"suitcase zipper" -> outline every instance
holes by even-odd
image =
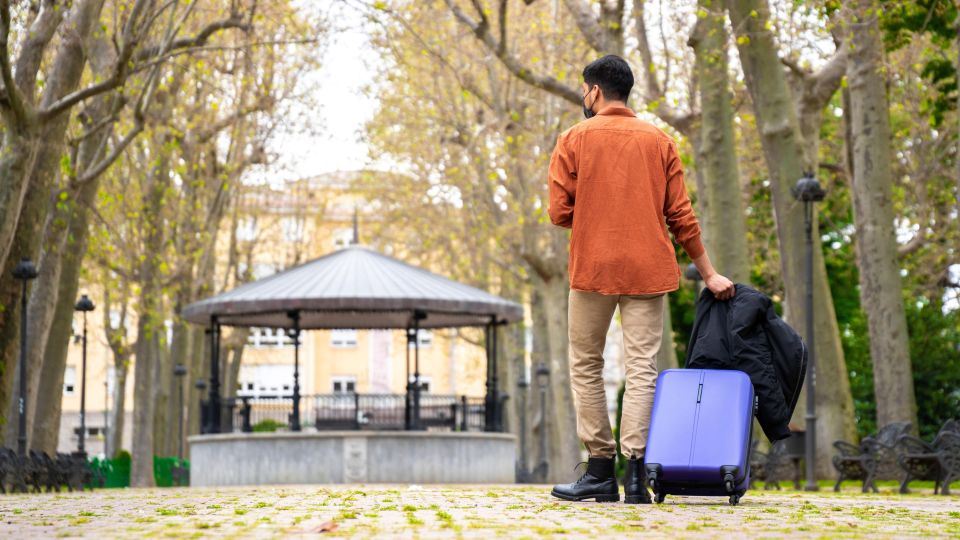
[[[697,404],[701,403],[703,386],[703,383],[700,383],[698,387]]]

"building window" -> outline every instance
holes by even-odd
[[[64,377],[64,395],[74,395],[75,391],[76,381],[76,368],[73,366],[66,366]]]
[[[292,345],[294,341],[287,334],[285,329],[276,328],[278,329],[269,328],[256,327],[251,328],[247,340],[247,344],[255,348],[270,347],[282,347]]]
[[[350,246],[353,240],[353,228],[342,228],[334,230],[333,235],[334,249],[341,249]]]
[[[358,331],[355,329],[336,329],[331,331],[331,345],[336,348],[351,348],[357,346],[357,341]]]
[[[356,377],[350,376],[338,376],[332,378],[332,390],[334,394],[351,394],[356,392]]]
[[[293,364],[264,364],[262,365],[241,365],[240,372],[238,377],[239,385],[238,396],[253,397],[278,397],[282,395],[289,395],[293,377]]]

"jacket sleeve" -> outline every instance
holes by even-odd
[[[569,130],[560,135],[552,155],[548,172],[549,200],[548,213],[553,224],[561,227],[572,228],[573,221],[577,176],[577,161]]]
[[[664,168],[666,175],[666,191],[663,212],[669,229],[691,259],[695,259],[702,255],[705,250],[702,243],[699,223],[695,215],[685,187],[683,169],[675,141],[666,138],[661,141],[661,155],[664,162]]]

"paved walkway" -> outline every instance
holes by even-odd
[[[546,486],[375,486],[318,486],[99,490],[92,493],[0,495],[0,538],[65,537],[111,538],[178,537],[221,537],[254,538],[338,536],[416,538],[464,537],[468,538],[566,536],[702,537],[744,533],[758,537],[777,538],[785,536],[822,537],[850,536],[879,537],[927,536],[960,537],[960,497],[885,493],[879,495],[750,491],[736,508],[726,505],[726,499],[669,497],[664,505],[638,506],[615,503],[567,503],[550,498]]]

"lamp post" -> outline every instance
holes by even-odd
[[[529,382],[527,379],[525,362],[520,362],[520,375],[517,384],[521,401],[519,410],[520,452],[519,461],[517,469],[517,481],[521,483],[531,482],[531,475],[528,467],[527,452],[527,414]]]
[[[550,372],[545,363],[542,362],[537,365],[536,376],[540,392],[540,418],[541,416],[539,447],[540,461],[535,469],[534,474],[538,481],[545,481],[548,473],[548,462],[546,457],[547,447],[546,429],[547,425],[546,417],[547,403],[547,391],[549,384],[549,378]]]
[[[294,347],[294,373],[292,403],[292,412],[290,416],[290,430],[296,432],[301,431],[300,412],[300,404],[299,367],[299,351],[301,330],[300,327],[300,311],[290,311],[287,316],[292,320],[293,326],[289,334],[293,341]]]
[[[806,398],[805,462],[806,466],[806,491],[817,491],[818,487],[815,480],[816,422],[815,397],[815,350],[813,288],[813,220],[815,203],[824,199],[826,193],[812,173],[806,173],[796,183],[792,190],[795,200],[803,202],[806,246],[806,341],[808,349],[808,364],[806,374],[807,393]]]
[[[182,364],[176,364],[174,368],[174,374],[177,381],[179,400],[179,413],[178,450],[178,457],[182,462],[184,450],[183,442],[184,430],[183,422],[184,420],[184,401],[183,378],[187,373],[187,368]]]
[[[85,419],[85,403],[87,352],[87,313],[95,309],[95,304],[84,293],[75,305],[75,310],[83,313],[82,353],[81,376],[80,422],[80,432],[78,440],[78,447],[77,454],[81,456],[86,456],[85,447],[86,426]]]
[[[28,333],[27,328],[27,285],[29,280],[34,279],[39,275],[35,266],[28,258],[22,258],[13,271],[14,278],[22,281],[21,308],[21,333],[20,340],[21,348],[19,362],[19,371],[20,375],[19,382],[18,411],[19,416],[18,435],[18,454],[26,457],[26,395],[27,387],[26,358]]]

